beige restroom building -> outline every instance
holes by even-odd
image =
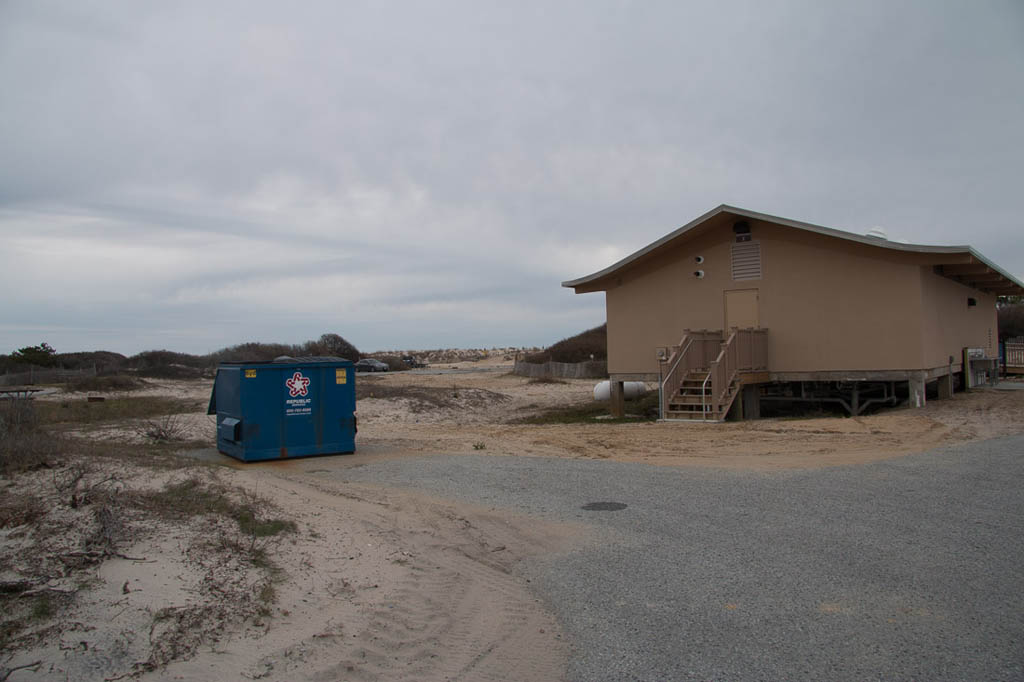
[[[608,330],[608,369],[612,385],[612,412],[621,411],[621,382],[629,380],[660,381],[663,418],[720,421],[729,413],[758,417],[762,400],[838,402],[853,415],[874,403],[923,405],[928,391],[941,397],[951,395],[955,377],[964,371],[966,355],[991,358],[997,354],[996,300],[999,296],[1024,294],[1022,283],[969,246],[931,246],[889,241],[882,233],[862,235],[721,205],[607,268],[562,284],[578,293],[605,292]]]

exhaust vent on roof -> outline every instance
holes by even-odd
[[[731,245],[732,267],[732,280],[759,280],[762,276],[761,250],[759,241],[736,242]]]

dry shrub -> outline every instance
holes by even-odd
[[[410,386],[394,386],[370,379],[365,379],[356,383],[356,392],[357,400],[372,398],[390,400],[408,400],[410,411],[417,413],[436,409],[475,407],[510,401],[509,395],[483,389],[456,387],[449,388]]]
[[[564,380],[559,378],[553,377],[536,377],[531,379],[526,383],[531,384],[564,384],[569,383]]]
[[[71,381],[67,384],[65,390],[71,392],[126,392],[136,390],[146,386],[145,382],[133,376],[116,374],[114,375],[87,377]]]
[[[177,414],[169,414],[156,419],[146,421],[138,427],[138,433],[143,436],[158,442],[171,442],[184,440],[185,433],[186,431]]]
[[[138,370],[139,376],[157,379],[169,379],[186,380],[203,378],[207,373],[202,369],[181,364],[168,364],[166,365],[159,365]]]
[[[121,396],[97,402],[90,402],[84,399],[69,400],[65,402],[39,401],[35,408],[40,425],[77,424],[97,423],[135,419],[156,419],[168,415],[187,413],[199,410],[203,406],[199,402],[159,396]]]
[[[511,423],[544,425],[545,424],[610,424],[643,421],[657,421],[659,414],[658,392],[654,391],[634,399],[625,401],[625,417],[613,419],[609,417],[608,404],[594,401],[565,406],[547,408],[532,415],[512,420]]]
[[[32,400],[27,399],[0,400],[0,474],[7,475],[46,466],[48,461],[57,451],[59,444],[58,439],[50,433],[40,428],[40,422]]]
[[[33,523],[46,513],[46,507],[37,495],[8,494],[0,497],[0,528],[12,528]]]

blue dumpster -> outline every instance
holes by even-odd
[[[218,451],[244,461],[251,461],[354,452],[357,427],[355,413],[355,374],[352,361],[333,357],[309,357],[305,358],[281,358],[271,362],[223,363],[219,365],[207,413],[216,415]]]

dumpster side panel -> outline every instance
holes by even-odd
[[[241,407],[241,442],[225,444],[221,451],[244,461],[252,461],[351,452],[355,452],[355,376],[351,362],[265,363],[234,367]],[[217,393],[219,415],[221,394]]]
[[[217,435],[217,447],[220,452],[236,457],[241,457],[243,450],[241,442],[237,438],[240,434],[238,429],[229,424],[225,424],[225,420],[238,420],[242,417],[241,412],[239,379],[240,373],[237,367],[223,367],[218,369],[214,387],[214,400],[216,407]]]
[[[280,381],[281,371],[278,366],[262,364],[245,366],[242,380],[243,401],[246,417],[245,434],[244,461],[270,458],[259,453],[275,453],[281,438],[281,423],[277,416],[279,409],[279,401],[277,387]]]

